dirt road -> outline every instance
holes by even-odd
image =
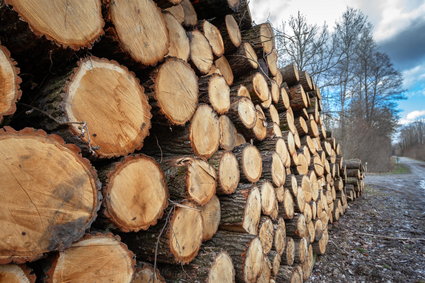
[[[308,282],[425,282],[425,163],[406,158],[400,158],[400,162],[410,167],[411,173],[395,175],[367,175],[366,180],[367,188],[363,196],[351,204],[346,214],[331,228],[330,239],[327,254],[318,258],[312,276]]]

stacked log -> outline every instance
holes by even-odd
[[[47,282],[151,282],[180,281],[211,282],[301,282],[309,277],[314,264],[314,254],[324,254],[329,239],[328,224],[338,220],[348,206],[347,202],[359,197],[363,189],[364,170],[360,160],[343,160],[341,147],[326,128],[320,115],[322,96],[309,74],[291,65],[279,69],[272,27],[267,23],[253,26],[246,0],[216,0],[200,1],[178,0],[109,1],[91,0],[84,4],[66,1],[60,5],[49,5],[48,1],[0,0],[0,109],[0,151],[2,158],[0,165],[0,192],[5,196],[0,207],[0,220],[4,225],[0,254],[0,273],[7,278],[22,278],[21,282],[34,282],[36,276]],[[25,264],[33,261],[34,274]]]

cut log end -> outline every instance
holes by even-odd
[[[185,61],[187,61],[189,57],[190,53],[190,44],[185,29],[181,25],[177,19],[176,15],[171,14],[172,13],[164,13],[164,18],[167,26],[170,42],[170,44],[167,56],[179,58]],[[179,7],[182,9],[180,5],[173,7]]]
[[[225,150],[231,150],[235,147],[237,131],[232,121],[230,120],[228,116],[224,115],[223,115],[219,117],[220,131],[220,147]]]
[[[96,235],[87,235],[79,241],[73,244],[71,248],[59,253],[47,274],[47,282],[97,282],[101,277],[103,281],[116,282],[131,282],[134,272],[135,259],[132,252],[127,249],[127,246],[111,234],[98,234]],[[80,264],[83,258],[85,264]]]
[[[233,72],[226,57],[222,56],[216,60],[215,61],[214,63],[217,68],[218,68],[225,79],[228,85],[232,85],[234,80],[234,77]]]
[[[242,97],[238,100],[237,105],[237,111],[239,118],[244,126],[248,129],[252,129],[255,125],[256,119],[256,111],[255,107],[251,101],[251,100],[245,97]]]
[[[221,252],[215,259],[212,265],[209,273],[207,282],[209,283],[220,282],[234,282],[235,280],[235,272],[232,261],[231,257],[225,252]]]
[[[249,193],[245,208],[243,220],[243,224],[242,225],[245,230],[246,231],[251,234],[257,234],[259,222],[260,222],[261,212],[261,197],[259,189],[255,186]]]
[[[14,265],[10,264],[12,265],[0,265],[0,280],[1,282],[10,283],[34,283],[36,279],[36,278],[35,274],[32,274],[31,270],[25,266],[21,265]]]
[[[236,21],[232,15],[226,15],[225,17],[225,21],[227,32],[231,41],[235,47],[239,47],[241,44],[241,35],[239,27]]]
[[[139,262],[134,275],[134,277],[131,283],[146,283],[151,282],[164,283],[166,282],[164,278],[161,275],[158,269],[156,269],[150,264],[142,262],[139,267]]]
[[[262,159],[261,155],[259,151],[255,146],[251,145],[246,145],[248,146],[245,146],[242,152],[241,167],[244,175],[248,181],[253,183],[257,182],[260,178],[262,174]]]
[[[208,91],[209,101],[214,110],[219,114],[224,114],[229,110],[230,106],[230,89],[224,77],[216,74],[217,75],[213,75],[209,81],[208,87]]]
[[[257,237],[251,242],[247,251],[246,256],[244,270],[244,276],[245,282],[256,282],[261,273],[263,265],[264,258],[263,253],[261,242]]]
[[[266,181],[261,185],[261,194],[262,212],[265,216],[266,215],[272,216],[277,209],[276,205],[277,201],[275,191],[273,186],[270,182]]]
[[[21,80],[19,76],[19,70],[16,66],[16,64],[10,56],[9,51],[4,47],[0,45],[0,124],[3,116],[9,115],[13,114],[16,110],[16,106],[15,104],[21,96],[20,86]]]
[[[62,139],[55,135],[48,136],[42,131],[37,131],[28,128],[18,132],[7,127],[0,130],[0,152],[3,158],[0,164],[1,193],[4,197],[0,206],[0,219],[5,229],[2,238],[11,240],[0,243],[0,263],[7,263],[11,262],[20,263],[37,259],[47,252],[68,247],[83,235],[85,230],[90,226],[96,215],[99,205],[98,183],[96,174],[89,163],[78,154],[78,149],[74,146],[64,144]]]
[[[236,189],[240,179],[240,172],[238,163],[237,159],[234,154],[230,152],[225,152],[220,161],[218,172],[219,192],[223,194],[229,194],[233,193]]]
[[[255,94],[250,94],[252,95],[256,95],[260,101],[260,102],[264,102],[268,100],[271,96],[266,79],[265,78],[261,73],[256,73],[252,79],[252,83],[254,88]]]
[[[12,5],[14,9],[25,22],[27,22],[36,35],[45,37],[64,47],[69,47],[76,50],[85,47],[90,47],[93,42],[103,33],[104,21],[102,15],[102,8],[101,1],[96,0],[84,1],[84,3],[70,2],[65,0],[56,2],[53,6],[50,1],[29,1],[9,0],[5,3]],[[71,15],[69,11],[72,11]]]
[[[210,70],[212,66],[213,62],[213,54],[212,50],[208,41],[202,33],[197,30],[189,32],[190,46],[191,51],[190,52],[190,57],[192,62],[196,67],[201,74],[207,74]]]
[[[105,215],[121,230],[125,232],[144,230],[157,223],[157,219],[163,216],[163,211],[168,205],[168,192],[165,180],[164,175],[158,164],[150,157],[143,155],[129,156],[116,165],[114,169],[109,172],[107,179],[107,184],[104,190],[104,197]]]
[[[167,118],[171,124],[178,125],[183,125],[188,121],[189,121],[195,112],[198,101],[198,79],[192,68],[184,61],[176,58],[171,58],[159,67],[159,70],[155,80],[155,92],[154,96],[158,103],[160,110]],[[174,95],[170,95],[171,92]]]
[[[189,161],[190,163],[187,176],[186,177],[187,187],[187,191],[190,197],[190,199],[201,205],[206,204],[215,195],[216,189],[216,173],[213,167],[212,167],[206,162],[202,160],[196,159],[182,159],[181,162]]]
[[[209,202],[204,206],[201,209],[202,220],[203,226],[203,235],[202,240],[204,241],[208,240],[212,238],[216,232],[220,223],[221,215],[220,203],[219,199],[215,196],[213,196]]]
[[[211,47],[213,54],[217,57],[221,57],[224,53],[224,45],[222,37],[218,28],[209,22],[204,20],[201,24],[204,35],[207,39]]]
[[[195,154],[203,158],[208,158],[212,156],[218,149],[220,144],[220,130],[219,119],[217,115],[211,107],[205,104],[201,104],[196,111],[191,121],[190,130],[190,139],[192,148]]]
[[[119,65],[115,62],[92,57],[81,60],[78,67],[75,71],[66,88],[65,111],[69,121],[85,123],[88,132],[81,133],[82,124],[73,123],[69,127],[75,135],[80,136],[83,142],[96,149],[95,154],[101,158],[109,158],[128,154],[142,147],[144,138],[148,135],[151,124],[150,106],[143,89],[134,75],[124,67]],[[126,121],[126,126],[122,128],[122,121]]]

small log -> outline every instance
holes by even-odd
[[[259,105],[255,105],[257,117],[256,122],[254,127],[252,130],[253,135],[256,140],[260,141],[264,140],[267,136],[267,125],[266,118],[264,112]]]
[[[122,239],[136,255],[136,256],[150,261],[154,261],[156,256],[157,262],[174,264],[179,263],[186,264],[192,261],[198,253],[202,243],[203,231],[203,227],[201,211],[191,202],[185,201],[177,205],[171,206],[165,217],[160,223],[146,231],[135,233],[126,233],[121,235]]]
[[[255,186],[248,184],[239,184],[239,185],[234,194],[224,196],[220,196],[221,211],[221,215],[220,229],[232,231],[243,232],[255,235],[257,234],[261,213],[261,199],[260,190]]]
[[[286,179],[286,174],[284,165],[279,155],[274,151],[269,151],[267,152],[263,152],[262,154],[263,166],[262,164],[263,172],[263,178],[272,182],[275,186],[279,187],[279,186],[283,185]]]
[[[321,239],[318,241],[313,243],[313,250],[315,254],[322,255],[326,252],[326,248],[329,240],[329,236],[327,228],[323,230],[323,233]]]
[[[20,99],[21,95],[20,84],[22,80],[19,76],[19,70],[16,66],[16,62],[10,57],[10,53],[6,47],[0,45],[0,85],[3,85],[0,89],[0,123],[2,122],[3,116],[12,115],[16,110],[16,102]]]
[[[297,196],[298,188],[298,182],[296,176],[292,174],[287,174],[285,184],[285,188],[287,188],[291,193],[295,198]]]
[[[36,279],[36,275],[33,273],[31,269],[24,265],[19,265],[10,264],[6,265],[0,265],[0,278],[3,282],[8,283],[6,282],[27,283],[35,283]]]
[[[277,203],[276,195],[273,186],[270,182],[266,181],[264,181],[260,187],[261,195],[261,199],[262,213],[265,215],[271,216],[273,219],[273,217],[278,210]]]
[[[135,261],[134,254],[129,250],[125,244],[121,242],[119,237],[111,234],[88,234],[77,242],[73,244],[70,248],[60,252],[55,258],[51,266],[46,274],[46,282],[50,283],[55,282],[97,282],[100,277],[102,281],[117,282],[122,282],[131,283],[135,270]],[[80,264],[83,258],[85,264]]]
[[[227,115],[231,120],[236,128],[240,133],[245,133],[249,130],[253,129],[256,123],[257,116],[255,107],[251,100],[245,97],[235,97],[237,98],[232,97],[232,99],[229,111]]]
[[[224,53],[224,45],[222,37],[220,32],[217,27],[208,21],[206,20],[202,20],[198,26],[199,28],[203,33],[205,37],[208,41],[211,47],[213,54],[217,57],[221,57]]]
[[[163,160],[160,164],[166,178],[171,199],[177,200],[188,199],[200,205],[204,205],[208,203],[215,194],[216,190],[216,173],[213,167],[206,162],[205,161],[188,156],[182,157],[174,157]]]
[[[280,202],[279,205],[279,215],[283,217],[285,219],[292,219],[294,216],[294,201],[289,189],[285,189],[283,202]]]
[[[302,86],[305,91],[308,92],[312,91],[313,89],[313,83],[311,78],[308,72],[302,71],[300,72],[299,73],[299,82]]]
[[[281,264],[289,265],[293,265],[295,256],[295,242],[293,239],[293,238],[287,236],[286,239],[286,248],[285,252],[282,257]]]
[[[308,280],[312,273],[314,265],[314,258],[313,249],[312,245],[308,245],[308,251],[304,262],[301,266],[302,268],[302,272],[303,276],[302,276],[304,281]]]
[[[236,282],[242,282],[255,283],[261,274],[264,257],[260,241],[257,236],[241,233],[235,233],[223,231],[219,231],[211,241],[213,245],[220,247],[230,255],[232,259],[236,274]]]
[[[213,64],[213,55],[212,50],[207,40],[203,34],[198,30],[194,30],[187,33],[190,41],[190,57],[191,61],[198,71],[202,74],[208,74]]]
[[[362,165],[361,164],[361,160],[359,159],[349,159],[345,160],[345,163],[344,163],[347,169],[360,169]]]
[[[230,89],[225,80],[223,76],[216,74],[211,75],[202,77],[199,80],[199,94],[200,92],[199,101],[202,103],[209,103],[215,111],[219,114],[226,114],[230,107]]]
[[[124,232],[144,230],[156,224],[158,219],[162,217],[164,209],[168,206],[168,191],[164,174],[159,165],[155,160],[145,155],[140,154],[126,157],[118,161],[99,169],[99,177],[103,184],[103,194],[104,198],[103,203],[104,208],[103,213],[110,222]]]
[[[229,117],[225,115],[221,115],[219,119],[220,131],[220,148],[224,149],[225,150],[233,150],[233,149],[236,145],[236,139],[237,131],[233,123],[229,118]]]
[[[234,193],[239,183],[240,177],[240,173],[238,161],[234,154],[230,152],[218,151],[208,161],[210,165],[214,168],[217,173],[217,194],[230,194]]]
[[[130,283],[144,283],[153,282],[164,283],[166,282],[159,270],[154,268],[154,266],[148,263],[142,262],[137,262],[136,268],[133,279]]]
[[[272,122],[277,124],[280,125],[280,121],[279,114],[277,110],[273,104],[265,111],[265,112],[267,119],[272,121]]]
[[[297,263],[302,263],[305,261],[307,253],[308,253],[308,241],[304,238],[300,238],[302,239],[295,240],[295,255],[294,262]]]
[[[299,84],[300,75],[297,67],[295,64],[290,64],[279,70],[282,72],[283,81],[286,82],[289,87]]]
[[[197,25],[198,19],[197,14],[190,0],[182,0],[181,5],[183,7],[184,13],[184,18],[183,25],[188,28],[191,28]]]
[[[266,58],[268,67],[270,72],[272,76],[276,76],[280,71],[277,66],[278,55],[277,52],[275,48],[273,48],[273,50],[269,53],[268,53]]]
[[[281,265],[279,272],[276,278],[276,282],[283,282],[298,283],[302,283],[303,281],[302,275],[300,271],[299,271],[297,267]]]
[[[219,29],[221,33],[224,42],[225,54],[231,54],[235,52],[242,42],[241,35],[238,24],[235,19],[230,13],[224,17],[224,21],[222,18],[218,18],[214,23]]]
[[[190,281],[197,282],[206,282],[210,283],[217,282],[235,282],[235,271],[233,265],[232,259],[226,251],[222,251],[221,247],[210,244],[206,246],[204,245],[196,258],[189,264],[183,267],[178,265],[165,265],[161,266],[162,272],[167,281],[174,282],[186,282]]]
[[[220,223],[221,215],[220,202],[217,196],[214,195],[208,203],[201,208],[201,212],[203,228],[203,236],[201,240],[206,241],[210,239],[214,236],[218,229]]]
[[[250,144],[244,144],[234,148],[233,152],[239,163],[240,168],[242,172],[240,180],[245,182],[256,183],[260,178],[262,174],[263,169],[262,168],[262,158],[260,153],[258,149],[254,146]]]
[[[266,79],[265,78],[260,72],[255,72],[247,76],[245,76],[239,79],[235,84],[238,85],[242,84],[243,85],[247,88],[251,96],[251,98],[252,102],[256,104],[260,104],[268,100],[271,96]]]
[[[2,156],[0,175],[3,184],[0,189],[3,199],[0,208],[0,220],[3,224],[2,238],[10,240],[0,242],[0,265],[12,262],[21,263],[38,259],[48,252],[68,248],[75,241],[84,235],[85,230],[89,228],[95,217],[100,204],[99,182],[95,171],[87,160],[81,157],[79,149],[73,145],[66,145],[58,135],[48,135],[43,131],[26,128],[18,132],[6,126],[0,130],[0,152]]]
[[[274,250],[281,256],[282,256],[285,250],[286,244],[286,227],[284,219],[281,217],[279,217],[277,224],[274,225],[275,227],[273,245]]]
[[[273,245],[274,235],[274,228],[273,223],[270,217],[264,216],[262,216],[260,220],[259,226],[258,237],[260,240],[263,250],[264,254],[268,254],[271,250]]]
[[[226,57],[225,56],[221,56],[221,57],[215,60],[214,63],[214,64],[218,70],[219,68],[220,73],[222,74],[226,81],[229,86],[233,84],[234,79],[234,75],[231,67]]]
[[[261,269],[261,273],[259,277],[256,282],[259,283],[270,283],[271,278],[272,274],[272,266],[268,256],[264,256]]]
[[[271,264],[271,269],[273,279],[278,274],[281,262],[281,255],[276,252],[277,251],[273,250],[269,252],[267,256]]]
[[[180,4],[175,5],[165,9],[164,11],[165,11],[173,15],[178,22],[178,23],[182,25],[184,23],[185,17],[184,9],[182,5],[180,0]],[[188,52],[190,51],[189,49]]]
[[[242,36],[243,40],[250,43],[256,52],[257,56],[262,58],[264,54],[269,54],[273,51],[275,43],[274,42],[274,35],[272,27],[269,23],[264,23],[259,25],[253,26],[251,29],[242,31]]]
[[[254,70],[258,68],[258,58],[255,52],[250,44],[244,41],[238,48],[235,53],[228,55],[227,58],[230,65],[235,76],[240,77],[254,69]]]
[[[287,221],[286,224],[286,231],[288,236],[296,238],[302,238],[306,236],[307,236],[307,232],[305,218],[303,214],[296,214],[293,219]]]
[[[289,89],[290,104],[292,109],[295,110],[301,110],[309,106],[306,97],[306,95],[301,85],[299,84],[298,84],[293,86]]]
[[[185,30],[177,19],[176,15],[169,13],[164,13],[164,18],[168,31],[170,43],[167,56],[171,57],[175,57],[183,60],[187,62],[189,58],[190,52],[190,43]],[[183,8],[179,5],[175,7]]]

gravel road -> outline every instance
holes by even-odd
[[[366,178],[367,188],[362,196],[350,205],[349,209],[339,222],[330,226],[330,240],[326,254],[318,258],[312,275],[308,282],[418,282],[425,283],[425,163],[407,158],[400,158],[399,162],[405,164],[410,167],[411,173],[407,174],[387,175],[368,174]]]

